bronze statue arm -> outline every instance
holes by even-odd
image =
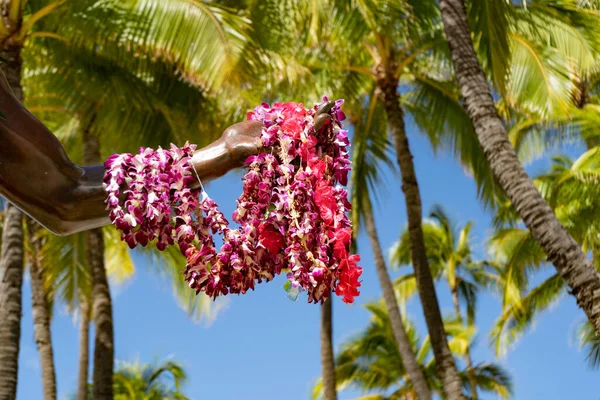
[[[105,209],[106,194],[102,180],[106,169],[102,165],[83,167],[77,165],[69,159],[58,139],[14,97],[6,82],[0,78],[0,110],[4,115],[0,122],[0,194],[53,233],[64,235],[99,227],[109,224],[108,213]],[[203,182],[207,182],[223,175],[232,169],[241,167],[246,157],[259,151],[255,142],[262,129],[262,124],[255,121],[246,121],[235,125],[226,130],[220,139],[205,147],[196,151],[192,161]]]
[[[5,115],[0,121],[0,193],[12,203],[53,233],[64,235],[104,226],[110,223],[105,206],[106,193],[102,182],[105,171],[104,165],[83,167],[75,164],[68,157],[58,139],[14,97],[5,79],[0,79],[0,111]],[[247,157],[261,151],[256,144],[256,138],[260,136],[262,124],[255,121],[245,121],[229,127],[217,141],[195,152],[192,162],[204,183],[224,175],[230,170],[241,167]],[[322,126],[331,118],[327,115],[334,103],[330,102],[320,108],[315,119],[315,128]]]

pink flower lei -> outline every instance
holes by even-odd
[[[333,292],[350,304],[359,293],[361,268],[357,266],[360,256],[349,253],[352,229],[347,213],[351,208],[345,188],[350,167],[347,131],[340,129],[345,116],[340,107],[344,100],[338,100],[330,112],[331,122],[315,132],[313,117],[321,103],[308,110],[296,103],[261,104],[248,114],[248,118],[262,122],[264,126],[261,137],[262,145],[275,149],[274,154],[261,154],[247,158],[248,171],[243,178],[243,190],[232,217],[238,228],[231,228],[215,202],[199,189],[191,186],[196,179],[190,161],[196,146],[187,143],[181,148],[171,145],[170,150],[141,148],[138,154],[113,155],[105,162],[106,172],[104,180],[108,196],[106,201],[111,221],[122,233],[122,239],[132,248],[154,241],[159,251],[176,243],[188,261],[183,275],[191,288],[215,298],[220,295],[245,293],[259,282],[272,280],[275,276],[286,270],[288,282],[284,286],[294,300],[301,290],[308,292],[308,302],[323,302]],[[223,244],[217,252],[213,238],[216,233],[223,236]],[[128,189],[120,202],[120,188],[125,185]]]

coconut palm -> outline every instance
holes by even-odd
[[[16,390],[18,368],[21,310],[21,291],[23,271],[23,252],[22,248],[23,244],[22,216],[19,210],[11,206],[6,206],[4,218],[2,244],[2,258],[0,262],[2,266],[0,293],[0,317],[4,322],[0,328],[0,399],[14,399]]]
[[[321,359],[324,395],[325,400],[337,400],[336,383],[337,382],[335,372],[332,327],[332,299],[329,297],[321,307],[320,339]]]
[[[460,228],[453,223],[443,208],[438,205],[432,208],[429,219],[424,220],[423,227],[428,258],[432,273],[435,280],[444,279],[449,288],[457,322],[468,327],[475,326],[476,309],[478,293],[483,289],[497,283],[498,277],[494,269],[489,262],[474,260],[472,252],[470,232],[473,224],[469,222]],[[410,265],[410,241],[408,232],[404,231],[391,250],[392,266]],[[397,292],[404,303],[413,295],[416,287],[414,272],[400,276],[396,281]],[[465,350],[465,359],[472,393],[470,397],[474,399],[478,398],[476,380],[475,375],[471,373],[473,364],[470,348]],[[461,305],[466,306],[463,312]]]
[[[9,203],[6,207],[2,240],[2,246],[0,250],[0,264],[2,268],[0,288],[0,320],[5,321],[0,328],[0,399],[12,399],[16,397],[20,332],[21,310],[21,294],[24,258],[23,249],[24,244],[23,221],[23,215],[18,209]],[[8,11],[8,16],[0,25],[0,40],[3,50],[0,54],[7,62],[5,70],[8,81],[17,99],[22,100],[22,92],[20,82],[21,67],[20,52],[21,46],[6,46],[6,42],[13,32],[20,27],[22,20],[21,9],[15,10],[10,1],[1,1],[0,6],[3,12]]]
[[[385,259],[377,232],[373,211],[372,197],[376,195],[377,186],[381,184],[381,180],[379,176],[381,168],[386,165],[393,169],[394,165],[389,156],[389,144],[386,130],[383,105],[373,95],[364,101],[366,105],[348,109],[354,132],[353,143],[355,144],[352,161],[355,168],[350,179],[353,224],[356,232],[364,225],[371,244],[376,269],[396,342],[414,388],[419,398],[426,399],[431,398],[431,393],[415,354],[408,339],[387,267]]]
[[[458,394],[458,388],[449,353],[445,351],[441,320],[431,281],[428,276],[427,260],[424,254],[423,236],[419,228],[421,216],[419,194],[404,125],[403,112],[410,112],[421,129],[428,134],[435,148],[451,148],[475,176],[479,185],[480,193],[488,202],[497,197],[500,186],[494,180],[479,144],[476,140],[467,114],[460,104],[458,90],[452,82],[446,53],[440,47],[441,32],[437,13],[432,4],[391,2],[335,2],[329,17],[337,28],[327,36],[333,38],[322,49],[322,54],[332,54],[338,70],[358,74],[376,84],[386,111],[387,122],[391,132],[403,178],[403,187],[406,191],[410,230],[413,235],[413,256],[420,258],[415,263],[417,274],[425,274],[418,280],[429,328],[437,331],[432,333],[437,356],[448,361],[439,366],[449,365],[445,374],[448,390]],[[533,63],[534,59],[540,57],[545,49],[544,44],[527,37],[530,31],[548,26],[562,26],[562,44],[571,39],[579,46],[562,46],[560,55],[567,51],[580,50],[577,54],[588,61],[592,58],[584,50],[588,42],[579,38],[565,22],[548,24],[553,12],[543,9],[536,14],[536,18],[527,18],[521,13],[512,19],[515,29],[503,32],[500,41],[512,39],[516,41],[535,44],[534,51],[523,51],[512,80],[504,82],[509,105],[525,103],[516,93],[535,91],[537,101],[544,96],[538,96],[544,84],[523,90],[521,77],[526,73],[561,74],[551,68],[552,63]],[[477,34],[482,52],[497,39],[481,21],[489,21],[497,10],[490,10],[487,6],[490,2],[477,2],[473,15],[479,23]],[[510,67],[494,49],[489,50],[489,69],[495,71],[506,70]],[[515,129],[515,137],[523,139],[524,132],[534,131],[542,124],[538,122]],[[319,56],[307,61],[308,65],[318,71]],[[351,89],[366,87],[357,84],[358,79],[353,79]],[[547,89],[546,93],[550,98],[558,97]],[[398,88],[408,92],[400,98]],[[510,5],[505,12],[514,14]],[[554,31],[549,35],[554,38],[559,34]],[[528,103],[531,110],[535,102]]]
[[[460,398],[460,384],[452,356],[448,349],[434,286],[424,253],[423,235],[420,228],[421,214],[420,196],[404,125],[404,111],[400,104],[398,93],[398,82],[401,75],[413,65],[424,65],[414,61],[425,56],[439,41],[440,30],[435,27],[436,15],[435,7],[429,3],[392,1],[370,2],[348,2],[331,2],[329,18],[335,28],[330,34],[335,40],[328,41],[320,51],[316,51],[324,60],[330,55],[335,61],[334,68],[363,75],[360,79],[370,81],[377,89],[377,100],[382,102],[387,124],[395,150],[402,177],[402,186],[407,202],[407,214],[414,234],[413,247],[421,299],[436,356],[447,396]],[[314,68],[326,63],[318,59],[312,61]],[[362,86],[354,84],[350,87],[354,89]]]
[[[16,385],[17,381],[21,307],[21,291],[23,268],[23,218],[19,210],[8,204],[5,225],[11,229],[4,229],[2,253],[1,257],[4,268],[3,272],[8,279],[3,279],[3,287],[0,287],[0,295],[3,313],[8,315],[2,315],[2,319],[10,322],[4,326],[7,331],[0,331],[0,340],[2,344],[0,352],[0,357],[3,361],[3,366],[0,370],[0,380],[2,388],[0,392],[0,398],[16,398]],[[5,17],[0,27],[0,41],[2,42],[3,56],[7,63],[5,71],[7,80],[15,96],[19,101],[23,102],[23,95],[21,77],[22,65],[21,50],[28,35],[30,35],[34,24],[46,16],[59,6],[61,2],[54,2],[32,1],[26,6],[25,1],[17,0],[4,0],[1,5]],[[54,378],[44,379],[45,387],[45,396],[51,398],[55,397]],[[53,376],[51,365],[46,365],[45,377]],[[37,256],[35,254],[32,272],[36,276]],[[38,323],[48,318],[37,318]],[[27,22],[23,23],[24,14],[27,18]],[[43,306],[35,308],[41,311]],[[46,350],[41,353],[49,354]],[[36,329],[36,336],[40,330]],[[45,357],[47,361],[52,357]]]
[[[114,398],[118,400],[187,400],[188,398],[183,392],[182,387],[188,378],[182,365],[174,361],[165,361],[161,363],[151,364],[142,364],[138,361],[136,362],[121,362],[114,374],[113,381],[113,386]],[[89,394],[90,396],[93,388],[89,386]]]
[[[42,267],[42,252],[44,245],[43,241],[44,239],[39,233],[39,226],[32,220],[27,217],[27,233],[28,241],[26,249],[29,261],[29,267],[32,297],[32,310],[35,340],[40,358],[43,392],[44,400],[52,400],[56,399],[56,376],[50,326],[52,304],[47,297],[45,287],[45,272]]]
[[[16,385],[17,381],[21,307],[21,289],[24,257],[23,244],[23,217],[20,211],[9,203],[5,217],[5,227],[2,240],[3,245],[1,255],[4,277],[0,291],[1,316],[3,320],[8,321],[0,332],[0,358],[3,362],[0,368],[0,398],[14,398],[16,394]],[[28,2],[24,0],[3,0],[0,5],[4,17],[0,27],[0,43],[2,47],[2,56],[6,64],[4,71],[8,82],[15,96],[19,101],[23,102],[23,94],[21,78],[22,68],[22,56],[21,51],[26,40],[31,37],[34,26],[62,5],[64,1],[50,1],[36,0]]]
[[[187,378],[184,368],[178,363],[173,361],[167,361],[158,365],[141,365],[138,363],[126,363],[117,370],[114,377],[114,387],[115,399],[123,399],[156,400],[160,399],[171,400],[186,400],[189,398],[183,394],[182,387]]]
[[[43,266],[42,270],[46,277],[46,281],[43,290],[54,304],[66,304],[67,310],[78,315],[80,327],[79,380],[79,398],[86,398],[89,361],[89,324],[92,311],[89,306],[91,299],[91,283],[90,270],[85,252],[85,237],[83,233],[79,233],[64,237],[60,237],[47,233],[46,238],[47,242],[42,250],[41,262]],[[107,245],[103,255],[106,260],[108,278],[112,277],[113,282],[119,282],[128,278],[134,272],[133,264],[128,249],[124,248],[117,233],[105,228],[104,232],[104,241]]]
[[[342,349],[336,358],[337,366],[338,388],[354,387],[370,393],[360,399],[397,400],[418,398],[408,376],[401,356],[396,345],[389,317],[384,304],[380,301],[366,306],[373,316],[367,328],[343,344]],[[474,377],[478,389],[485,392],[491,392],[506,399],[512,393],[511,378],[503,368],[495,364],[479,364],[460,372],[462,392],[471,392],[470,383],[466,373],[471,372]],[[404,320],[412,346],[427,379],[427,383],[436,394],[442,395],[442,385],[436,373],[435,360],[432,355],[430,337],[420,338],[414,326],[409,320]],[[473,328],[467,328],[462,324],[455,321],[446,321],[445,326],[449,336],[449,345],[456,357],[464,357],[466,350],[470,345],[475,333]],[[318,398],[320,391],[319,382],[313,390],[313,398]]]
[[[442,0],[440,4],[442,19],[456,72],[456,76],[468,112],[479,140],[494,173],[509,198],[535,239],[545,251],[549,261],[554,264],[558,272],[570,287],[577,301],[600,334],[600,307],[595,306],[600,300],[600,276],[572,236],[568,234],[523,168],[514,149],[511,145],[502,122],[495,107],[489,86],[476,56],[468,25],[464,2],[460,0]]]

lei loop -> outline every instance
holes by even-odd
[[[183,274],[190,287],[213,298],[231,293],[244,294],[258,283],[269,281],[283,272],[287,272],[286,291],[294,300],[300,291],[307,291],[309,302],[322,303],[333,291],[347,303],[352,303],[359,294],[361,269],[357,264],[361,257],[350,253],[352,229],[347,213],[351,208],[345,188],[350,167],[347,131],[340,128],[345,116],[341,108],[344,100],[338,100],[330,111],[331,123],[315,131],[314,116],[322,102],[307,110],[300,104],[291,102],[259,105],[247,118],[260,121],[264,127],[260,138],[262,146],[277,149],[273,154],[263,153],[246,159],[248,170],[243,179],[243,190],[231,219],[239,226],[233,229],[214,201],[200,188],[193,188],[191,184],[197,179],[190,161],[196,146],[186,143],[181,149],[172,144],[169,150],[141,148],[137,154],[115,154],[105,162],[106,172],[104,180],[108,196],[106,202],[111,221],[122,233],[122,239],[132,248],[154,242],[159,251],[176,243],[187,261]],[[223,244],[217,252],[213,237],[216,233],[222,236]],[[121,187],[127,187],[122,205],[119,200]]]

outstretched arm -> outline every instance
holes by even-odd
[[[7,119],[0,119],[0,194],[53,233],[64,235],[99,227],[109,224],[108,213],[105,208],[106,193],[102,181],[105,171],[103,165],[84,167],[78,166],[69,159],[57,138],[15,98],[4,79],[0,75],[0,109]],[[254,140],[260,135],[262,124],[255,121],[246,121],[229,127],[220,139],[205,147],[196,151],[192,160],[196,170],[204,182],[220,177],[232,169],[241,167],[248,156],[260,152]]]

